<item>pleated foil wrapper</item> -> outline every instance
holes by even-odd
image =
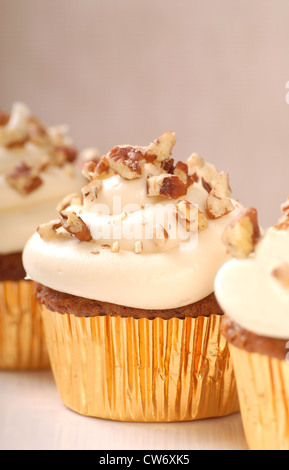
[[[29,370],[50,368],[50,366],[43,325],[40,308],[36,301],[33,289],[33,282],[22,280],[20,281],[8,281],[0,282],[0,370]]]
[[[69,408],[82,415],[118,421],[151,422],[165,422],[188,421],[231,414],[239,411],[235,377],[227,343],[221,336],[219,329],[221,316],[214,315],[207,317],[163,320],[158,318],[154,320],[101,316],[87,318],[50,312],[46,307],[42,307],[42,312],[51,364],[56,383],[63,403]]]
[[[284,360],[282,360],[257,353],[251,353],[230,344],[230,349],[235,369],[243,424],[248,445],[251,450],[289,450],[289,364],[285,361],[286,352],[284,349]]]

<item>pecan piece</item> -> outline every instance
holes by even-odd
[[[181,180],[186,186],[188,182],[188,165],[185,163],[181,161],[178,161],[173,171],[173,174],[179,177],[180,181]]]
[[[142,241],[136,241],[135,243],[135,247],[134,251],[136,254],[140,254],[143,250],[143,245]]]
[[[208,227],[208,220],[205,214],[200,211],[195,205],[186,200],[181,200],[176,206],[176,212],[177,220],[181,221],[185,225],[186,231],[191,232],[199,231],[200,232],[204,230]]]
[[[90,183],[83,187],[81,191],[83,196],[83,203],[85,207],[91,207],[96,201],[101,190],[103,186],[103,184],[101,180],[94,180],[90,182]]]
[[[5,177],[9,185],[23,195],[28,195],[42,185],[43,182],[39,175],[38,170],[34,169],[30,167],[24,162],[20,162],[12,172]]]
[[[107,156],[107,160],[110,167],[117,173],[122,177],[129,180],[141,177],[143,168],[145,163],[144,153],[139,149],[127,146],[129,147],[116,147],[109,152]]]
[[[37,231],[42,239],[45,241],[48,241],[55,237],[57,229],[61,227],[62,223],[61,219],[57,219],[53,220],[48,223],[42,224],[38,227]]]
[[[213,189],[211,185],[202,177],[201,180],[203,188],[210,194],[210,193],[212,190]]]
[[[72,142],[69,136],[68,135],[69,130],[68,126],[64,125],[60,125],[56,126],[52,126],[47,128],[47,132],[52,146],[56,147],[61,146],[59,147],[66,146],[71,146]]]
[[[9,117],[9,121],[4,125],[0,126],[0,141],[1,145],[8,147],[22,146],[27,142],[28,136],[28,124],[30,117],[30,111],[24,104],[20,103],[15,103],[12,109],[11,115]]]
[[[160,168],[165,172],[169,173],[170,174],[174,174],[174,160],[175,159],[171,158],[170,159],[162,161],[160,164]]]
[[[97,162],[93,161],[89,161],[84,164],[82,168],[82,173],[87,180],[92,181],[97,178],[96,173]]]
[[[187,194],[187,186],[180,180],[178,176],[174,175],[166,174],[167,173],[154,176],[148,177],[147,182],[147,196],[162,196],[174,199],[177,199]]]
[[[252,208],[244,209],[234,221],[230,224],[228,226],[223,233],[222,238],[222,242],[226,245],[228,253],[232,256],[238,258],[246,258],[253,252],[258,241],[261,235],[258,220],[258,215],[256,209]]]
[[[204,188],[210,193],[214,186],[217,184],[222,186],[224,194],[228,197],[232,194],[229,182],[229,177],[227,173],[223,171],[219,172],[214,165],[208,163],[201,157],[195,153],[188,158],[187,162],[189,170],[189,174],[196,173],[201,181]]]
[[[287,201],[284,202],[281,206],[281,211],[284,212],[282,213],[289,212],[289,199],[288,197]]]
[[[230,198],[226,196],[226,192],[221,184],[216,184],[213,188],[208,196],[206,203],[206,211],[208,215],[211,219],[217,219],[225,215],[234,210],[234,206]]]
[[[171,153],[174,146],[176,142],[176,136],[174,132],[166,132],[148,146],[145,154],[147,162],[152,162],[156,160],[160,162],[166,160],[170,159]]]
[[[198,169],[203,168],[205,165],[205,161],[199,154],[195,153],[193,153],[187,160],[188,167],[190,172],[193,173]]]
[[[91,232],[87,226],[81,218],[75,212],[71,211],[61,211],[60,213],[62,220],[62,225],[65,230],[76,237],[78,240],[88,242],[92,240]]]
[[[278,225],[274,227],[278,230],[288,230],[289,228],[289,197],[286,202],[281,205],[281,210],[284,214],[280,219],[279,218]]]
[[[0,110],[0,126],[4,126],[9,122],[10,116],[9,114],[4,112],[5,111]]]
[[[187,186],[188,188],[194,184],[194,183],[199,181],[199,177],[198,177],[197,173],[193,173],[192,175],[188,174],[187,179]]]
[[[98,179],[104,179],[112,175],[113,171],[110,167],[106,156],[102,156],[98,161],[93,160],[93,161],[86,162],[83,166],[82,171],[83,175],[89,180],[92,181]]]
[[[28,137],[29,141],[39,146],[45,146],[49,144],[50,142],[50,138],[45,128],[36,118],[32,117],[29,119],[28,128]]]
[[[161,249],[165,247],[166,244],[169,239],[169,235],[167,231],[162,225],[158,224],[153,227],[153,242],[157,247]]]
[[[114,241],[111,248],[111,252],[116,253],[118,253],[120,250],[120,246],[119,241],[115,241],[115,243]]]
[[[68,163],[72,163],[76,160],[78,151],[77,153],[77,149],[71,146],[67,146],[63,145],[64,146],[56,146],[50,151],[51,161],[52,165],[59,166],[63,166]]]

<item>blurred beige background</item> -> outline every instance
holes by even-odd
[[[261,223],[266,226],[278,220],[280,204],[289,196],[289,106],[286,102],[286,84],[289,80],[289,0],[0,0],[0,107],[8,111],[15,100],[25,101],[38,116],[48,124],[68,123],[76,145],[81,149],[86,146],[96,146],[104,153],[117,144],[136,144],[145,145],[166,130],[175,130],[178,139],[174,156],[184,160],[195,150],[218,167],[229,172],[234,195],[245,204],[258,207]]]

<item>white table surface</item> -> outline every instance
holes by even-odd
[[[185,423],[161,424],[154,424],[122,423],[83,417],[68,409],[61,402],[51,371],[31,372],[0,372],[0,450],[247,450],[240,414],[236,414],[225,418],[214,419]]]

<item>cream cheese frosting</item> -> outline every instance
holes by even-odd
[[[194,154],[186,164],[174,164],[171,153],[175,140],[175,133],[166,133],[147,147],[117,147],[103,157],[97,165],[88,167],[86,173],[90,183],[82,189],[82,198],[73,197],[60,207],[60,218],[42,226],[29,240],[24,250],[23,263],[29,278],[55,290],[77,296],[136,308],[151,309],[170,309],[188,305],[204,298],[213,292],[215,275],[221,266],[230,258],[221,240],[221,235],[225,227],[243,207],[229,196],[230,192],[226,175],[221,173]],[[208,202],[213,202],[215,190],[219,195],[216,201],[222,214],[216,214]]]
[[[260,336],[284,339],[289,338],[289,223],[284,228],[284,220],[282,226],[272,227],[265,232],[258,242],[252,254],[242,259],[233,259],[226,263],[218,272],[215,282],[215,293],[218,301],[224,311],[229,317],[243,328]]]
[[[63,126],[45,128],[42,124],[33,117],[28,107],[22,103],[15,103],[10,116],[0,113],[0,218],[1,222],[0,245],[0,254],[3,255],[22,251],[29,237],[33,234],[39,224],[56,216],[57,214],[56,208],[60,199],[70,192],[79,191],[85,181],[82,174],[74,167],[73,162],[76,152],[67,134],[67,128]]]

